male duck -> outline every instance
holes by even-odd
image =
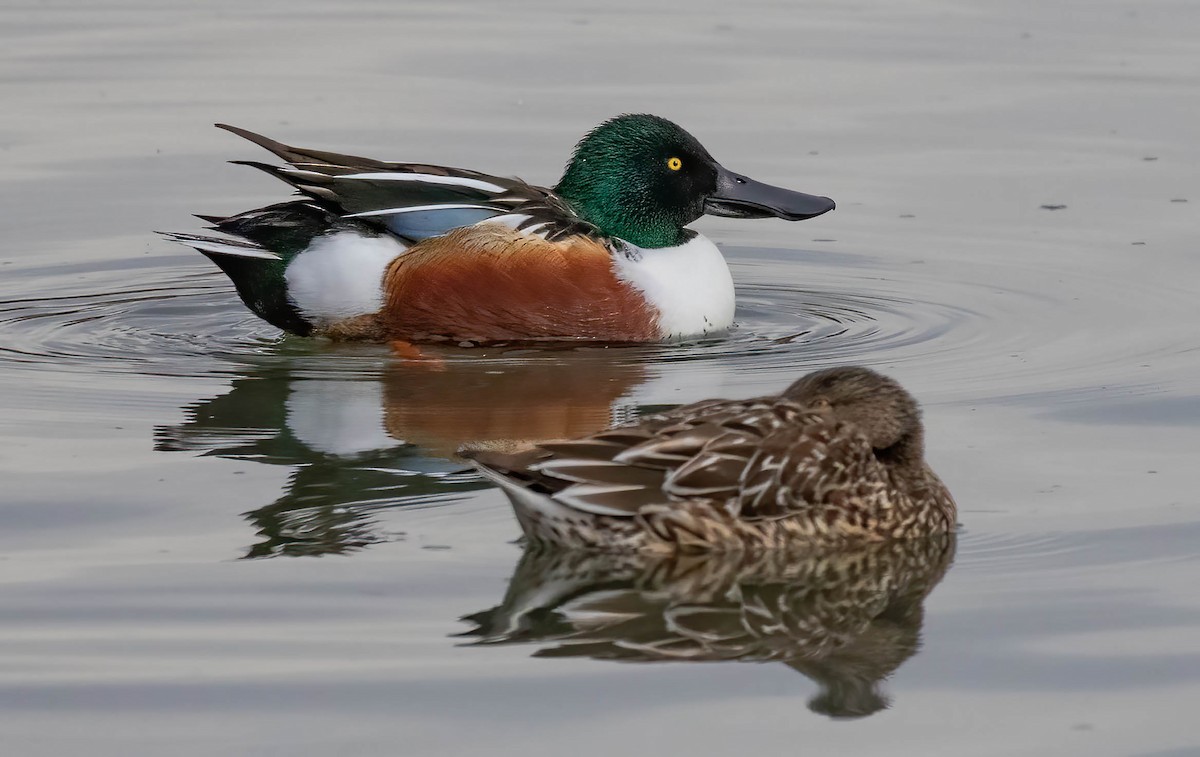
[[[947,533],[956,527],[956,508],[953,497],[923,459],[923,430],[916,401],[896,382],[864,367],[822,370],[802,377],[779,395],[745,400],[708,400],[644,418],[639,422],[569,441],[547,442],[517,454],[483,451],[463,452],[509,497],[521,526],[531,542],[577,548],[624,552],[739,551],[908,539]]]
[[[168,235],[206,254],[229,275],[245,305],[268,322],[293,334],[410,342],[580,339],[613,342],[640,342],[695,337],[724,330],[733,324],[734,292],[729,270],[714,243],[684,226],[706,213],[745,218],[809,219],[835,208],[833,200],[766,185],[726,170],[686,131],[666,119],[650,115],[622,115],[599,125],[581,140],[561,180],[552,190],[472,171],[421,164],[395,163],[288,146],[242,129],[218,125],[269,150],[291,165],[277,166],[245,161],[291,184],[306,197],[228,217],[200,216],[229,238],[177,233]]]

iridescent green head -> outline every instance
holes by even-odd
[[[693,136],[672,122],[651,114],[620,115],[596,127],[580,141],[555,191],[582,216],[605,233],[644,248],[669,247],[684,242],[684,227],[705,213],[743,218],[772,217],[794,220],[810,218],[835,208],[833,200],[762,184],[724,169]]]

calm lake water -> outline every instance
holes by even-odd
[[[462,755],[758,754],[1200,755],[1200,506],[1200,139],[1200,4],[1178,1],[687,3],[121,2],[11,1],[0,7],[0,720],[4,755]],[[725,249],[739,288],[738,328],[724,341],[666,348],[444,352],[444,371],[395,361],[384,349],[287,339],[246,312],[214,265],[151,231],[198,229],[190,213],[230,213],[281,199],[282,184],[224,160],[265,156],[210,123],[231,122],[295,144],[395,159],[451,164],[552,184],[580,134],[609,115],[642,110],[676,119],[733,171],[837,199],[838,211],[804,223],[703,219],[695,225]],[[508,503],[450,457],[459,442],[579,434],[660,405],[776,391],[809,369],[862,362],[897,377],[924,403],[930,460],[961,503],[958,544],[779,565],[651,565],[523,558]],[[662,661],[703,640],[713,645],[705,664]]]

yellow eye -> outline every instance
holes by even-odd
[[[682,165],[681,159],[677,157],[670,157],[667,162],[668,168],[673,171],[677,171],[681,169]]]

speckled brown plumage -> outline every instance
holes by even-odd
[[[819,683],[820,691],[808,704],[815,711],[837,717],[866,716],[888,705],[880,684],[919,648],[924,600],[942,578],[954,558],[955,536],[949,532],[922,538],[867,543],[855,546],[694,555],[607,554],[531,548],[521,559],[499,606],[463,618],[475,627],[464,634],[482,644],[535,642],[542,644],[538,657],[581,657],[628,662],[781,662]]]
[[[816,372],[797,381],[780,395],[746,400],[709,400],[644,418],[640,422],[569,441],[545,443],[520,455],[486,452],[472,454],[482,472],[501,486],[512,502],[520,524],[529,540],[569,547],[613,551],[725,551],[778,549],[797,543],[835,544],[906,539],[950,531],[955,527],[956,509],[950,493],[923,460],[923,433],[916,401],[896,382],[864,367],[849,367]]]

